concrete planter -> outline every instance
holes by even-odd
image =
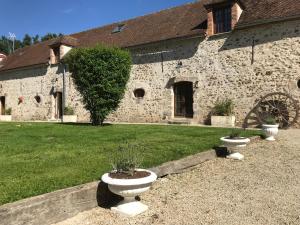
[[[12,121],[12,116],[10,115],[0,115],[0,121],[6,121],[7,122]]]
[[[112,210],[127,216],[135,216],[146,211],[148,207],[135,199],[135,197],[149,190],[153,182],[157,179],[157,175],[151,171],[147,170],[138,169],[137,171],[145,171],[150,173],[150,175],[146,177],[142,178],[134,179],[121,179],[111,178],[108,172],[102,176],[102,181],[108,184],[108,187],[110,191],[124,198],[125,199],[115,207],[111,207]]]
[[[263,124],[262,126],[262,130],[263,132],[266,136],[267,137],[266,140],[271,141],[275,141],[275,136],[278,134],[279,130],[278,131],[279,125],[277,124],[278,125],[273,125]]]
[[[235,127],[235,116],[211,116],[211,124],[212,126],[225,127]]]
[[[242,147],[246,147],[247,143],[251,142],[249,138],[240,137],[242,138],[234,139],[230,139],[227,137],[222,137],[220,140],[223,142],[226,147],[232,147],[234,148],[239,147],[237,148]]]
[[[63,117],[62,122],[65,123],[77,123],[77,115],[63,115]]]
[[[244,155],[241,154],[241,153],[233,151],[237,148],[246,147],[247,143],[249,143],[251,139],[242,137],[234,139],[231,139],[227,137],[222,137],[220,140],[224,143],[224,147],[225,146],[230,150],[230,154],[226,157],[229,159],[239,160],[243,160],[244,159]]]

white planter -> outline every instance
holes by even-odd
[[[223,142],[226,147],[245,147],[250,141],[250,139],[248,138],[240,137],[242,138],[236,139],[230,139],[227,137],[222,137],[220,140]]]
[[[212,126],[225,127],[235,127],[235,116],[211,116],[211,124]]]
[[[225,144],[223,145],[229,149],[231,153],[227,156],[227,158],[237,160],[242,160],[244,159],[244,155],[243,155],[238,152],[234,152],[233,148],[234,149],[237,148],[246,147],[247,143],[249,143],[251,139],[242,137],[238,139],[230,139],[227,137],[222,137],[220,140]]]
[[[77,123],[77,115],[63,115],[63,117],[62,122],[65,123]]]
[[[7,121],[12,121],[12,116],[10,115],[0,115],[0,121],[4,121],[9,122]]]
[[[136,171],[146,171],[150,173],[150,175],[146,177],[142,178],[134,179],[121,179],[111,178],[108,172],[102,176],[102,181],[108,184],[109,190],[114,193],[123,197],[125,199],[115,207],[111,207],[112,210],[127,216],[134,216],[144,212],[149,208],[140,202],[135,200],[135,197],[149,190],[153,182],[157,179],[157,175],[150,171],[140,169]]]
[[[279,130],[278,131],[279,125],[277,124],[278,125],[273,125],[263,124],[262,127],[263,132],[266,136],[267,137],[266,140],[271,141],[275,141],[275,136],[278,134]]]

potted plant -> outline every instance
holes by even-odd
[[[12,114],[12,110],[13,109],[9,108],[5,110],[5,115],[0,115],[0,121],[12,121],[12,117],[11,112]]]
[[[279,132],[278,127],[279,129],[279,125],[276,121],[275,117],[270,115],[268,115],[263,121],[262,130],[265,136],[266,136],[266,140],[271,141],[275,141],[275,137],[278,133]]]
[[[227,100],[217,102],[212,111],[211,121],[211,125],[215,126],[224,127],[234,127],[235,125],[235,117],[233,114],[233,107],[234,109],[233,101],[229,99],[225,99]]]
[[[157,175],[151,171],[143,169],[137,169],[140,163],[141,159],[140,155],[143,150],[140,145],[135,144],[125,143],[120,145],[112,155],[112,159],[113,171],[109,173],[104,174],[101,178],[103,182],[107,183],[110,191],[124,198],[116,207],[111,207],[112,210],[127,216],[134,216],[144,212],[148,209],[148,207],[135,199],[135,197],[149,190],[153,182],[157,179]]]
[[[62,120],[63,123],[76,123],[77,121],[77,115],[74,114],[74,109],[71,107],[65,107],[64,110],[64,114]]]
[[[247,143],[251,142],[249,138],[241,137],[241,131],[239,130],[233,130],[229,136],[223,137],[220,139],[224,144],[225,147],[227,147],[230,153],[227,157],[228,158],[232,159],[241,160],[245,157],[244,156],[238,152],[235,152],[236,147],[237,148],[246,147]]]

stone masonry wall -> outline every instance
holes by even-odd
[[[228,33],[213,36],[202,39],[196,38],[186,40],[168,41],[131,49],[134,63],[125,95],[117,111],[111,114],[107,120],[118,122],[147,122],[152,123],[174,121],[174,95],[173,86],[175,82],[186,81],[193,82],[194,92],[194,117],[190,122],[195,123],[204,123],[208,121],[211,109],[218,100],[229,98],[235,102],[235,114],[240,125],[246,115],[254,105],[256,101],[269,92],[282,91],[292,94],[296,99],[300,101],[300,90],[297,86],[297,82],[300,78],[300,20],[270,24],[245,30],[238,30]],[[13,109],[13,119],[20,120],[50,120],[54,115],[55,100],[52,93],[54,85],[56,91],[62,91],[62,69],[55,66],[12,71],[0,74],[0,96],[7,95],[7,105]],[[74,107],[80,121],[89,121],[89,115],[83,108],[80,96],[76,90],[69,74],[67,73],[66,86],[67,94],[66,105]],[[141,99],[135,98],[133,91],[142,87],[145,91],[145,96]],[[42,104],[35,104],[34,97],[38,92],[43,97]],[[17,99],[20,95],[24,96],[24,103],[18,105]]]

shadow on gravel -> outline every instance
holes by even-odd
[[[123,198],[109,191],[108,186],[105,182],[104,184],[102,181],[98,184],[97,193],[97,200],[98,206],[103,208],[107,208],[107,209],[112,207],[113,206],[117,205],[119,202],[123,200]]]
[[[229,151],[228,151],[227,147],[214,146],[216,147],[212,148],[215,150],[217,157],[222,158],[226,158],[227,155],[229,155]]]

